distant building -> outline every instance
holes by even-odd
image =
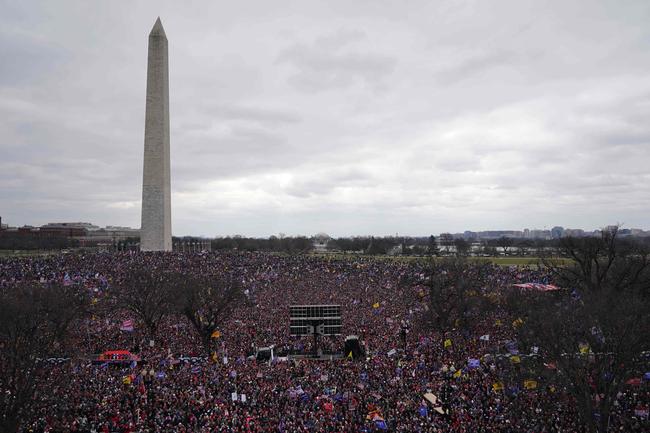
[[[564,228],[560,226],[556,226],[551,229],[551,237],[554,239],[558,239],[564,236]]]
[[[650,231],[645,231],[641,229],[635,228],[630,229],[631,236],[642,237],[646,237],[650,236]]]
[[[73,237],[82,237],[86,235],[89,230],[98,229],[100,228],[90,223],[78,222],[64,222],[60,223],[49,223],[40,227],[39,231],[41,235],[46,236]]]
[[[585,234],[584,230],[580,229],[568,229],[568,228],[564,230],[563,236],[566,237],[583,237],[586,235]]]
[[[510,238],[523,238],[523,232],[515,230],[497,230],[495,231],[482,231],[478,232],[478,238],[485,240],[498,239],[503,237]]]
[[[542,230],[534,229],[529,231],[529,238],[532,239],[538,239],[547,240],[551,239],[551,232],[548,230]]]
[[[464,231],[463,236],[464,239],[467,240],[474,241],[472,240],[477,240],[478,238],[479,237],[477,232],[469,231]]]
[[[312,247],[315,252],[327,252],[327,245],[331,238],[328,234],[321,232],[312,237]]]
[[[84,236],[78,238],[80,242],[80,246],[92,247],[109,248],[116,244],[116,243],[124,241],[130,238],[140,238],[140,230],[127,227],[111,226],[104,228],[95,227],[88,230]]]
[[[130,238],[140,238],[140,230],[127,227],[113,226],[108,226],[104,228],[85,222],[60,222],[58,223],[49,223],[42,226],[38,229],[40,236],[45,237],[49,236],[70,238],[79,241],[79,246],[84,247],[90,247],[102,249],[110,249],[120,242],[124,241]]]
[[[201,238],[195,237],[185,237],[181,238],[172,238],[172,251],[181,252],[207,252],[212,251],[212,244],[210,239]]]

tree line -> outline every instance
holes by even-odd
[[[70,248],[74,248],[79,246],[79,241],[68,237],[60,236],[42,236],[38,234],[28,233],[19,233],[0,231],[0,250],[58,250]]]

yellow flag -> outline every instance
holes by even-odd
[[[525,388],[530,390],[532,389],[536,389],[537,387],[537,381],[536,381],[532,379],[528,379],[523,382],[523,384]]]
[[[130,385],[131,383],[131,377],[129,376],[124,376],[122,382],[126,385]]]
[[[453,375],[454,378],[460,378],[462,374],[462,372],[460,369],[456,371]]]
[[[492,386],[493,391],[500,391],[504,389],[504,386],[502,382],[494,382]]]
[[[378,308],[380,307],[380,303],[378,302],[377,302],[373,304],[373,308]]]
[[[213,362],[217,363],[218,359],[216,351],[212,353],[212,358]]]
[[[524,322],[521,318],[517,318],[512,324],[514,328],[519,328]]]
[[[590,348],[588,344],[586,343],[581,343],[580,342],[579,347],[580,354],[584,355],[585,354],[589,354],[590,352]]]
[[[211,334],[211,338],[220,338],[222,335],[220,331],[216,330]]]
[[[496,327],[497,326],[501,326],[502,325],[502,321],[499,319],[498,318],[495,322]]]
[[[352,351],[350,351],[347,356],[348,359],[353,359],[353,355]]]
[[[446,339],[444,342],[444,348],[448,348],[452,346],[452,342],[451,339]]]
[[[521,362],[521,358],[517,355],[514,355],[510,357],[511,362],[517,364]]]

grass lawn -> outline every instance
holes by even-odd
[[[18,257],[37,256],[53,254],[60,254],[60,251],[56,250],[57,251],[39,250],[0,250],[0,257]]]
[[[497,265],[506,266],[521,266],[530,265],[537,266],[542,260],[538,257],[516,257],[472,257],[468,260],[480,262],[485,261],[490,262]],[[571,259],[555,257],[555,258],[548,259],[555,264],[562,265],[566,265],[571,263]]]
[[[468,261],[479,262],[487,262],[501,266],[537,266],[542,260],[538,257],[527,257],[505,256],[499,257],[468,257]],[[381,255],[375,256],[356,254],[332,253],[311,253],[311,255],[325,258],[342,259],[349,259],[360,258],[382,260],[405,261],[425,261],[430,259],[428,257],[414,256],[385,256]],[[549,259],[554,263],[560,265],[566,265],[571,263],[570,259],[556,257]],[[444,260],[446,257],[435,257],[434,260]]]

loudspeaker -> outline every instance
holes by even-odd
[[[352,358],[356,359],[364,357],[365,354],[359,340],[358,336],[354,335],[349,335],[351,336],[346,337],[345,341],[344,350],[344,356],[348,358],[351,352]]]

